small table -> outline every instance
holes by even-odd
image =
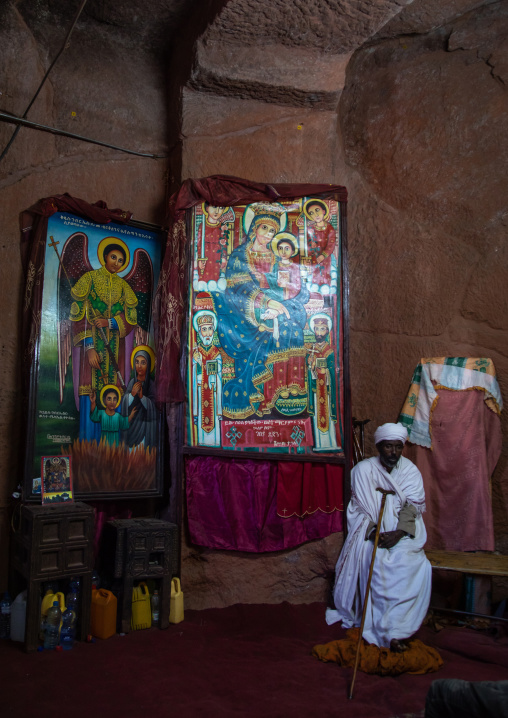
[[[44,582],[55,581],[75,576],[81,579],[78,625],[80,640],[86,640],[90,629],[91,581],[94,564],[93,544],[94,532],[94,509],[84,503],[77,502],[68,504],[34,505],[26,504],[21,507],[20,529],[13,534],[12,567],[27,580],[27,603],[25,641],[25,650],[29,652],[37,649],[39,643],[41,586]]]

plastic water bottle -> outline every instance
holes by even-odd
[[[12,602],[8,592],[5,592],[4,597],[0,605],[0,639],[10,639],[11,612],[11,608]]]
[[[81,582],[79,577],[71,577],[69,584],[69,592],[75,591],[79,598],[81,586]]]
[[[97,590],[101,587],[101,580],[99,575],[95,569],[92,573],[92,578],[91,580],[93,586],[94,584]]]
[[[73,584],[70,591],[66,597],[66,609],[72,609],[72,610],[77,618],[78,614],[79,600],[78,588]]]
[[[159,595],[157,590],[154,590],[153,594],[151,598],[151,611],[152,625],[158,624],[159,620]]]
[[[70,650],[73,646],[75,638],[76,615],[72,609],[67,608],[62,617],[62,627],[60,633],[60,644],[64,650]]]
[[[60,624],[62,616],[58,601],[54,601],[53,606],[48,609],[46,619],[44,641],[44,649],[54,649],[58,645],[59,639]]]

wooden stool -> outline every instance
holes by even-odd
[[[27,603],[25,641],[26,652],[37,650],[39,642],[41,588],[43,583],[73,577],[80,577],[81,581],[78,621],[80,640],[86,640],[90,629],[91,581],[94,563],[93,547],[94,527],[94,509],[86,504],[79,502],[66,504],[34,505],[25,504],[21,509],[20,528],[13,536],[12,557],[12,567],[27,580]]]
[[[106,552],[105,563],[113,577],[122,579],[122,594],[120,604],[120,620],[121,632],[128,633],[131,627],[132,589],[135,580],[148,579],[155,579],[159,581],[160,606],[160,629],[167,628],[169,624],[169,616],[172,578],[176,573],[178,562],[178,525],[157,519],[138,518],[113,520],[106,523],[103,544]]]

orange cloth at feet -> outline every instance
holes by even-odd
[[[407,650],[401,653],[395,653],[386,648],[380,648],[375,645],[366,643],[363,638],[358,669],[369,674],[387,675],[394,676],[407,672],[413,674],[423,674],[437,671],[443,665],[443,661],[437,650],[426,645],[417,639],[412,639]],[[352,628],[346,631],[346,638],[321,645],[315,645],[312,651],[313,656],[324,662],[335,662],[344,667],[354,667],[359,632],[359,628]]]

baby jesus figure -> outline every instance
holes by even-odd
[[[282,292],[281,300],[286,300],[294,298],[301,291],[301,282],[300,267],[298,262],[292,259],[298,252],[296,240],[294,236],[286,231],[276,236],[274,241],[275,245],[275,253],[279,256],[274,269],[276,273],[276,285]],[[268,280],[272,289],[275,289],[269,277]]]

